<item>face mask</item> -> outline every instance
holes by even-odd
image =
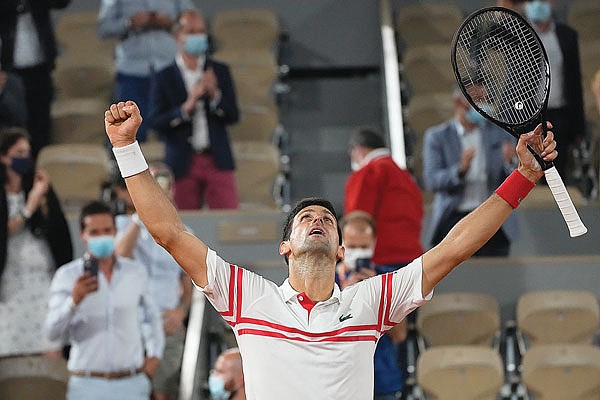
[[[544,1],[534,1],[526,3],[525,12],[528,19],[533,22],[536,23],[549,21],[551,16],[551,5]]]
[[[373,255],[373,249],[365,248],[346,248],[344,256],[344,262],[349,270],[354,271],[357,269],[357,261],[360,260],[371,259]]]
[[[87,242],[88,248],[92,255],[98,258],[105,258],[113,254],[114,248],[114,236],[110,235],[102,235],[96,236],[89,237]]]
[[[359,170],[361,166],[360,163],[353,161],[351,161],[351,167],[352,171],[357,171]]]
[[[184,45],[184,51],[190,55],[195,56],[199,56],[205,54],[208,49],[208,39],[206,34],[190,34],[185,38]]]
[[[217,375],[211,374],[209,377],[208,384],[212,399],[217,400],[226,400],[230,398],[231,392],[225,390],[225,382],[223,378]]]
[[[473,108],[470,108],[467,112],[465,116],[466,120],[470,123],[475,125],[480,126],[484,125],[485,121],[485,117],[484,117],[478,112]]]
[[[20,175],[24,175],[28,173],[32,170],[34,163],[32,157],[13,157],[11,161],[10,167],[16,172]]]

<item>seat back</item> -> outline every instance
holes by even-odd
[[[6,358],[0,360],[0,399],[5,400],[65,400],[67,384],[69,378],[65,360],[61,359],[47,358],[35,356],[26,357]]]
[[[420,333],[425,339],[428,346],[457,345],[491,345],[493,337],[499,332],[500,322],[498,301],[493,296],[483,293],[455,292],[435,295],[432,300],[421,307],[417,316],[417,327]]]
[[[600,3],[596,0],[574,0],[570,2],[567,14],[567,21],[569,25],[577,30],[580,41],[595,40],[600,39],[600,24],[597,23],[600,19]]]
[[[530,341],[531,345],[557,343],[591,343],[600,326],[600,309],[598,301],[593,293],[581,290],[549,290],[526,293],[518,299],[516,314],[518,327],[525,337]]]
[[[523,358],[522,371],[522,379],[528,390],[540,400],[591,400],[600,398],[600,348],[591,345],[577,344],[552,344],[535,346],[529,349]]]
[[[213,37],[218,47],[224,49],[273,49],[277,44],[280,28],[278,19],[275,13],[266,9],[237,9],[233,10],[226,10],[218,12],[213,15],[211,29]]]
[[[482,346],[440,346],[428,349],[420,355],[417,361],[417,382],[424,392],[433,399],[440,400],[495,400],[503,381],[503,370],[500,355],[493,349]]]
[[[452,93],[453,88],[456,84],[454,75],[449,57],[448,44],[431,44],[414,47],[408,47],[402,61],[404,76],[408,82],[413,92],[420,95],[437,92],[441,92]]]
[[[463,14],[459,7],[454,4],[448,3],[428,3],[426,4],[416,4],[406,5],[399,8],[396,13],[395,24],[396,30],[408,47],[413,47],[435,43],[449,45],[453,37],[454,33],[461,23],[463,18]]]
[[[276,147],[267,142],[257,141],[237,141],[232,144],[234,156],[236,163],[236,175],[241,208],[276,208],[275,199],[273,193],[274,184],[279,173],[279,152]]]
[[[100,145],[106,142],[106,136],[104,129],[103,117],[107,102],[96,98],[74,98],[70,99],[65,99],[53,102],[51,111],[52,121],[52,143],[57,144],[68,144],[77,143],[88,144],[92,143]]]
[[[261,106],[246,106],[241,108],[240,113],[240,119],[238,123],[229,127],[229,132],[233,141],[250,141],[254,140],[258,141],[269,142],[273,136],[278,126],[279,122],[277,112],[269,107]]]
[[[43,147],[38,156],[37,167],[47,171],[50,176],[53,187],[65,207],[77,207],[88,201],[99,199],[101,187],[109,178],[111,170],[111,164],[106,150],[102,145],[84,144],[56,144]]]

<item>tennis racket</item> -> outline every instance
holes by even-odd
[[[479,10],[468,16],[455,33],[452,45],[451,60],[458,85],[469,102],[480,114],[518,139],[521,134],[532,131],[540,122],[546,134],[546,114],[550,85],[550,68],[545,50],[538,36],[526,20],[514,11],[501,7],[490,7]],[[547,183],[568,227],[571,238],[582,235],[588,232],[576,210],[561,178],[553,163],[544,161],[538,152],[542,150],[528,147],[544,171]]]

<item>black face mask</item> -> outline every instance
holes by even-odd
[[[32,157],[13,157],[11,161],[10,167],[16,172],[20,175],[24,175],[28,173],[32,170],[34,163]]]

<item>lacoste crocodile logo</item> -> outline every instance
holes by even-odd
[[[351,314],[346,314],[348,315],[341,315],[339,318],[339,322],[342,322],[349,319],[353,317]]]

